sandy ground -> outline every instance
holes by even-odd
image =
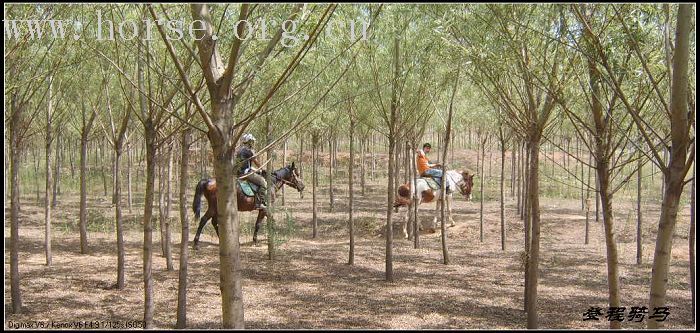
[[[479,240],[479,204],[459,197],[453,211],[457,226],[448,229],[450,265],[443,265],[439,233],[421,234],[420,249],[413,249],[413,243],[400,237],[402,210],[394,225],[394,283],[385,283],[385,240],[381,235],[386,216],[382,185],[376,182],[364,198],[357,193],[355,266],[348,266],[347,206],[339,200],[345,194],[338,194],[334,213],[329,212],[327,190],[319,199],[319,237],[311,239],[311,196],[308,192],[302,201],[297,193],[287,193],[286,209],[298,225],[296,233],[280,246],[274,263],[267,259],[267,236],[261,235],[262,247],[251,246],[253,215],[245,212],[241,219],[246,233],[242,236],[243,288],[246,329],[282,328],[485,329],[522,329],[526,327],[526,315],[523,311],[523,273],[519,257],[523,248],[523,224],[514,214],[515,203],[511,198],[507,203],[507,234],[506,251],[501,250],[498,202],[485,202],[484,243]],[[54,227],[52,267],[46,267],[43,249],[43,212],[34,200],[26,199],[23,206],[19,256],[24,314],[11,314],[9,270],[9,207],[5,216],[5,324],[38,320],[69,321],[135,321],[143,318],[142,243],[143,233],[135,222],[126,234],[127,288],[121,291],[109,288],[116,280],[116,238],[112,232],[89,232],[90,254],[79,255],[79,234]],[[606,260],[602,223],[591,222],[590,244],[584,245],[584,215],[577,200],[542,199],[542,235],[538,306],[540,328],[608,328],[608,320],[583,321],[583,313],[594,305],[607,310]],[[647,306],[657,220],[659,215],[657,204],[649,204],[645,212],[643,265],[636,265],[635,220],[626,218],[631,205],[621,205],[617,224],[622,306]],[[197,253],[190,252],[188,307],[188,328],[221,328],[221,312],[219,282],[218,240],[208,224]],[[692,328],[687,241],[690,209],[686,206],[682,210],[674,241],[667,296],[671,315],[665,322],[668,328]],[[164,259],[160,252],[160,234],[154,231],[154,261],[155,327],[173,328],[176,318],[180,229],[176,223],[172,237],[175,271],[166,271]],[[54,221],[77,224],[76,202],[62,201],[54,215]],[[644,324],[625,320],[621,326],[626,329],[644,329]],[[109,212],[109,204],[100,198],[89,206]],[[432,219],[432,207],[423,205],[421,215],[423,221]],[[189,240],[193,238],[196,225],[192,222]]]

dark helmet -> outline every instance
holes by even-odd
[[[425,147],[429,148],[432,148],[430,143],[424,143],[423,148],[427,148]]]

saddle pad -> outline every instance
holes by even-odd
[[[440,184],[434,179],[430,177],[421,177],[424,179],[431,189],[436,190],[440,189]]]
[[[255,196],[255,193],[259,187],[259,186],[256,185],[244,180],[245,181],[238,180],[238,184],[240,187],[242,191],[246,196],[251,197]]]

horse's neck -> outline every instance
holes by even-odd
[[[284,173],[285,169],[286,168],[282,168],[273,172],[273,179],[275,191],[277,191],[286,183],[284,179],[285,178],[282,174]]]
[[[454,184],[451,184],[451,185],[459,183],[462,179],[463,178],[461,174],[458,172],[454,170],[448,170],[446,174],[447,176],[448,181],[452,182]]]

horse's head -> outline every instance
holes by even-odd
[[[472,200],[471,192],[473,187],[473,180],[474,174],[470,175],[468,171],[464,171],[461,173],[462,177],[462,181],[461,181],[457,184],[459,189],[460,193],[470,201]]]
[[[277,175],[282,182],[296,189],[300,193],[303,199],[303,191],[305,186],[301,178],[298,173],[298,169],[296,169],[294,161],[292,164],[287,166],[280,170],[281,172],[277,172]]]

